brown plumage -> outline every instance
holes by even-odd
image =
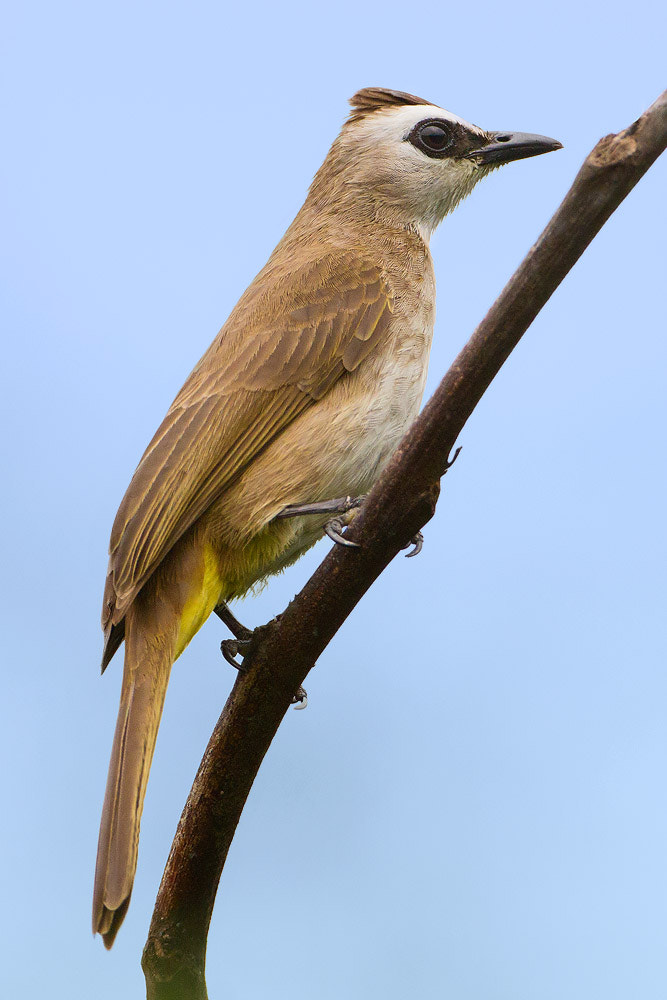
[[[352,110],[348,117],[348,123],[353,124],[376,111],[394,107],[424,105],[430,105],[430,102],[409,93],[384,88],[374,87],[361,89],[349,100]]]
[[[296,233],[257,277],[179,393],[142,458],[120,506],[112,531],[102,622],[107,639],[104,665],[125,637],[125,671],[102,820],[96,875],[93,923],[110,948],[127,909],[136,864],[140,814],[171,665],[218,602],[242,595],[254,582],[292,562],[320,536],[322,521],[313,518],[270,522],[284,506],[356,491],[349,475],[341,483],[335,467],[313,474],[314,452],[324,452],[342,400],[349,396],[352,378],[359,372],[362,397],[377,389],[364,364],[386,341],[393,315],[396,279],[404,285],[414,249],[423,262],[428,251],[412,233],[401,234],[406,245],[392,266],[397,278],[359,254],[332,248],[333,232],[327,228],[306,255],[296,256]],[[309,414],[342,383],[337,400],[311,424]],[[355,430],[346,419],[340,431],[340,447],[347,451]],[[378,471],[372,467],[360,471],[358,493],[368,488]],[[383,234],[380,226],[367,241],[371,256]],[[282,437],[281,445],[271,454],[271,445]],[[336,455],[336,445],[329,444],[329,457]]]
[[[427,242],[431,231],[486,172],[466,155],[492,136],[411,95],[371,87],[352,98],[353,111],[314,180],[302,209],[178,394],[135,471],[114,521],[102,616],[105,639],[103,669],[125,639],[123,684],[100,829],[93,903],[93,926],[110,948],[128,907],[136,865],[141,811],[171,666],[218,603],[244,595],[253,585],[290,564],[320,537],[324,517],[276,518],[284,507],[368,492],[418,409],[424,386],[434,318],[435,286]],[[448,137],[447,154],[426,155],[433,136]],[[433,129],[433,116],[442,116],[442,129]]]
[[[260,452],[294,419],[324,395],[344,373],[352,372],[375,349],[385,330],[391,309],[388,287],[379,267],[339,251],[303,262],[296,271],[270,268],[253,284],[181,390],[141,460],[121,504],[112,531],[104,626],[121,621],[134,597],[173,545]]]

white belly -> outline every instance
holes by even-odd
[[[317,460],[320,481],[325,485],[324,490],[335,496],[364,493],[370,489],[419,411],[426,377],[428,358],[427,354],[423,358],[391,359],[364,390],[357,395],[352,406],[347,393],[341,393],[340,408],[332,406],[324,419],[329,429],[329,447]]]

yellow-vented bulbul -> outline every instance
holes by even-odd
[[[428,241],[437,224],[494,166],[559,148],[560,143],[542,136],[484,131],[435,105],[406,93],[370,87],[353,96],[351,113],[316,176],[301,211],[181,389],[139,463],[114,521],[102,617],[105,640],[103,669],[125,639],[123,684],[100,829],[93,903],[93,928],[110,948],[129,905],[136,865],[141,811],[171,666],[216,606],[245,594],[252,585],[291,564],[320,537],[325,516],[276,517],[285,507],[363,494],[371,487],[421,406],[434,320],[435,286]]]

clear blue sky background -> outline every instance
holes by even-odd
[[[664,88],[665,17],[656,3],[350,3],[327,4],[18,3],[6,9],[1,38],[2,112],[3,552],[0,592],[4,678],[2,753],[2,991],[8,997],[110,1000],[144,995],[139,959],[163,865],[193,774],[234,677],[218,655],[222,624],[209,621],[174,670],[145,809],[137,882],[130,912],[110,955],[89,932],[90,897],[98,824],[119,689],[121,660],[99,679],[99,613],[111,521],[137,460],[176,391],[290,221],[346,112],[346,99],[361,85],[383,85],[416,92],[488,128],[541,132],[562,139],[565,150],[496,172],[443,225],[432,242],[440,299],[429,381],[431,390],[561,200],[586,153],[600,136],[628,125]],[[665,168],[662,162],[640,183],[546,307],[469,422],[420,558],[395,561],[342,630],[308,680],[310,708],[287,717],[257,780],[229,857],[210,933],[208,972],[212,998],[495,1000],[663,999],[667,994],[667,898],[665,532]],[[252,625],[282,610],[327,550],[325,543],[238,613]]]

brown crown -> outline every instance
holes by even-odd
[[[432,103],[409,93],[376,87],[360,89],[350,100],[352,110],[346,123],[354,123],[379,110],[400,106],[428,105],[433,107]]]

